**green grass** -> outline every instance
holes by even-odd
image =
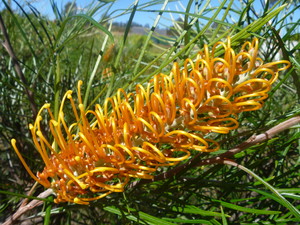
[[[247,140],[250,136],[259,134],[287,120],[300,114],[300,71],[299,16],[300,10],[299,1],[267,1],[267,5],[262,6],[260,1],[222,1],[216,6],[207,2],[190,0],[178,11],[170,11],[163,3],[169,2],[154,0],[143,4],[133,5],[126,10],[112,11],[111,5],[118,3],[113,1],[96,1],[83,11],[76,14],[59,10],[53,1],[53,10],[56,14],[56,20],[50,20],[39,14],[39,10],[25,4],[12,10],[7,2],[3,0],[2,18],[17,60],[13,61],[7,50],[1,46],[0,64],[0,222],[4,222],[8,216],[17,211],[23,198],[29,201],[42,200],[42,204],[27,211],[20,219],[26,221],[30,220],[36,224],[296,224],[300,222],[300,124],[289,127],[267,141],[245,149],[232,157],[236,164],[224,165],[214,164],[197,166],[197,162],[223,153]],[[37,111],[45,102],[49,102],[56,117],[62,96],[68,90],[76,91],[77,80],[83,80],[82,97],[86,106],[92,109],[96,103],[102,104],[105,98],[114,95],[118,88],[124,88],[129,92],[134,90],[137,83],[145,83],[154,75],[160,72],[168,74],[175,59],[181,66],[185,58],[189,57],[193,58],[206,42],[210,47],[219,40],[224,40],[228,36],[232,36],[232,44],[238,50],[243,40],[258,36],[261,44],[265,43],[268,48],[261,48],[260,53],[264,60],[273,61],[276,53],[281,52],[281,58],[292,62],[292,67],[281,74],[264,106],[261,110],[239,114],[240,128],[226,135],[213,136],[221,145],[221,151],[211,155],[202,153],[189,167],[173,176],[151,182],[132,180],[137,185],[128,185],[124,193],[114,193],[87,206],[64,203],[60,204],[53,203],[53,195],[47,198],[36,197],[45,190],[41,185],[34,185],[34,181],[27,173],[10,144],[10,138],[17,138],[19,148],[26,161],[35,173],[43,170],[44,165],[35,148],[27,125],[34,121]],[[169,37],[150,32],[145,36],[129,33],[131,20],[125,28],[110,27],[111,19],[125,13],[133,20],[138,11],[157,19],[152,25],[163,27],[160,20],[160,14],[164,17],[173,16],[174,25],[168,28]],[[102,73],[108,67],[114,75],[106,76]],[[67,120],[74,120],[74,114],[66,114]],[[97,21],[92,18],[98,14],[103,16]],[[0,40],[4,41],[6,37],[0,31]],[[21,75],[16,69],[16,63],[21,67]],[[174,168],[162,168],[161,173]]]

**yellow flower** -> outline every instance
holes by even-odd
[[[255,37],[252,42],[246,42],[241,48],[240,53],[235,53],[228,38],[227,43],[219,42],[214,45],[210,54],[206,45],[194,61],[190,59],[186,59],[182,68],[175,62],[169,76],[161,73],[154,76],[145,87],[138,83],[134,93],[127,93],[122,89],[118,90],[116,96],[105,100],[103,106],[97,104],[94,110],[86,110],[82,103],[80,89],[82,81],[78,81],[78,89],[77,102],[72,98],[72,91],[67,91],[62,100],[57,120],[50,111],[50,104],[45,104],[40,110],[34,124],[29,125],[34,143],[45,164],[45,168],[35,176],[25,162],[16,146],[16,140],[12,139],[12,145],[29,174],[38,182],[47,188],[51,187],[57,195],[56,202],[74,202],[82,205],[105,196],[113,192],[122,192],[131,177],[146,179],[151,179],[160,166],[171,166],[188,158],[191,150],[209,152],[218,150],[219,144],[213,140],[205,138],[205,134],[213,132],[225,134],[234,129],[238,128],[237,114],[244,111],[252,111],[262,108],[263,100],[267,98],[271,85],[278,78],[278,72],[286,69],[290,66],[289,62],[284,60],[264,64],[262,59],[258,57],[258,41]],[[54,140],[51,144],[41,130],[42,115],[45,109],[48,113],[48,125]],[[72,109],[76,121],[68,125],[64,113],[66,101]],[[215,51],[224,51],[223,57],[215,57]],[[277,66],[281,64],[286,64],[281,69]]]

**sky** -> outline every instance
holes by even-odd
[[[52,11],[50,1],[48,0],[26,0],[36,7],[39,12],[44,15],[47,15],[50,19],[54,19],[54,15]],[[147,24],[152,25],[154,21],[156,16],[159,13],[141,12],[137,12],[134,18],[134,22],[136,22],[143,25]],[[189,0],[173,1],[174,2],[169,2],[165,10],[185,11],[184,10]],[[111,11],[119,9],[126,9],[136,1],[134,0],[116,0],[111,9]],[[93,1],[94,0],[76,0],[77,7],[84,10],[87,6],[93,2],[97,2],[97,0]],[[59,9],[64,9],[65,4],[74,0],[53,0],[56,2]],[[114,19],[114,21],[119,22],[125,22],[129,20],[129,15],[127,15],[120,17]],[[162,19],[162,23],[168,26],[172,24],[171,20]],[[153,9],[160,10],[163,4],[158,4],[155,6],[146,9]],[[150,0],[140,0],[139,5],[145,4]],[[21,4],[27,2],[24,0],[16,0]],[[174,15],[175,19],[179,17],[178,15]],[[170,15],[165,15],[168,17]],[[121,11],[116,12],[120,13]]]
[[[30,2],[41,14],[46,15],[50,19],[55,19],[55,17],[51,7],[50,0],[11,0],[12,2],[15,1],[22,5],[26,4],[26,2]],[[133,21],[143,25],[147,24],[151,27],[158,13],[148,12],[136,12],[135,16]],[[190,0],[170,0],[165,10],[180,11],[185,11],[185,8]],[[132,5],[136,0],[115,0],[115,1],[110,11],[121,9],[123,10],[116,11],[115,15],[119,14]],[[78,8],[82,9],[84,12],[92,2],[100,4],[98,0],[75,0]],[[160,21],[160,26],[171,26],[172,24],[170,13],[164,13],[162,18]],[[74,0],[53,0],[57,5],[60,12],[64,7],[66,3],[74,1]],[[261,5],[261,0],[254,0],[254,6],[256,13],[260,14],[263,9]],[[122,22],[126,23],[128,20],[130,15],[129,14],[115,18],[114,18],[113,22]],[[147,7],[148,10],[153,9],[159,10],[162,6],[164,1],[161,0],[161,4],[158,4],[154,6]],[[221,0],[211,0],[210,3],[214,8],[220,5]],[[240,1],[236,0],[233,4],[233,8],[241,10]],[[105,9],[104,7],[95,17],[96,20],[104,13]],[[300,17],[300,13],[296,13],[292,16],[294,16],[293,21],[297,21]],[[146,4],[150,0],[139,0],[139,6]],[[180,15],[176,13],[172,13],[173,19],[178,19]],[[3,8],[3,4],[0,0],[0,9]],[[230,14],[234,16],[230,18],[235,22],[234,14]],[[194,12],[194,8],[192,6],[191,12]],[[15,4],[13,4],[13,8],[17,8]],[[111,0],[101,0],[104,1],[113,1]],[[204,16],[210,16],[208,13]],[[204,0],[202,5],[207,1]],[[223,16],[221,12],[219,16]]]
[[[50,0],[11,0],[11,2],[15,1],[24,6],[26,2],[30,2],[42,15],[46,15],[50,19],[55,19],[55,17],[51,5]],[[157,16],[159,12],[141,12],[137,11],[133,20],[133,21],[143,25],[147,24],[151,27]],[[86,10],[91,3],[99,3],[99,0],[53,0],[57,5],[58,9],[61,11],[64,7],[66,3],[75,1],[78,8],[83,10]],[[184,12],[189,0],[169,0],[165,10]],[[133,5],[136,0],[115,0],[110,11],[119,10],[114,14],[116,15]],[[170,13],[164,13],[160,21],[159,27],[169,26],[173,25],[171,20],[172,16],[176,21],[181,15],[173,12],[171,17]],[[113,22],[127,22],[129,18],[129,14],[114,18]],[[161,3],[154,6],[148,7],[147,6],[147,10],[160,10],[163,4],[164,0],[160,0]],[[150,1],[148,0],[139,0],[139,6],[146,4]],[[211,0],[212,5],[218,6],[220,0]],[[190,12],[194,13],[194,3],[190,11]],[[100,18],[102,11],[94,19]],[[0,10],[3,6],[3,4],[0,0]],[[17,8],[15,4],[13,4],[13,8]],[[111,0],[102,0],[105,1],[113,1]],[[158,2],[159,0],[154,0]],[[103,11],[106,9],[104,7]]]

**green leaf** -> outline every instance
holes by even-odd
[[[278,214],[282,212],[280,211],[263,210],[250,208],[240,206],[226,202],[218,200],[213,200],[213,201],[221,203],[222,206],[228,208],[233,209],[239,211],[251,213],[256,214],[263,214],[267,215]]]
[[[266,183],[267,182],[275,178],[276,177],[272,176],[270,177],[265,179]],[[256,186],[261,185],[261,182],[259,181],[256,182],[252,185]]]
[[[281,193],[300,193],[300,188],[285,188],[281,189],[277,189],[278,192]]]
[[[128,208],[128,209],[133,212],[138,212],[139,216],[139,218],[138,218],[132,214],[125,213],[126,212],[121,212],[120,210],[113,206],[106,206],[108,207],[104,207],[103,209],[109,212],[119,215],[123,215],[125,214],[126,218],[131,220],[137,222],[141,223],[140,219],[151,224],[158,225],[173,225],[175,224],[166,221],[166,220],[155,217],[146,213],[139,211],[134,210],[136,209]]]
[[[220,208],[221,209],[222,217],[222,221],[223,225],[227,225],[228,224],[226,218],[226,217],[224,213],[222,205]]]
[[[177,223],[187,224],[191,223],[192,224],[206,224],[210,225],[212,224],[211,222],[207,220],[197,219],[178,219],[166,218],[162,218],[165,220]]]
[[[110,41],[114,41],[114,38],[111,32],[95,20],[91,17],[84,14],[76,14],[71,16],[66,19],[66,22],[70,20],[72,18],[76,17],[83,18],[90,22],[91,23],[96,27],[98,28],[106,34],[108,35],[108,37],[112,40]]]
[[[267,198],[272,199],[280,203],[280,199],[276,196],[272,195],[272,193],[270,193],[257,189],[255,189],[251,188],[250,190],[258,193],[265,196]]]
[[[170,225],[174,223],[170,223],[164,220],[150,215],[143,212],[139,212],[139,214],[140,218],[141,218],[146,221],[151,222],[158,225],[160,224],[163,225],[167,225],[169,224]]]
[[[270,190],[280,199],[279,202],[281,204],[290,210],[293,215],[297,218],[300,219],[300,214],[299,210],[295,207],[280,194],[275,188],[265,181],[260,177],[252,171],[243,166],[239,165],[238,164],[238,168],[242,169],[244,171],[254,177],[267,187]]]
[[[12,192],[6,191],[4,191],[0,190],[0,194],[9,195],[15,196],[23,198],[38,200],[43,201],[53,202],[54,201],[49,198],[40,198],[32,196],[30,196],[22,194]]]
[[[214,225],[223,225],[215,219],[211,219],[210,222]]]
[[[282,193],[282,195],[288,198],[295,199],[296,200],[300,200],[300,195],[297,195],[289,193]]]
[[[209,211],[205,210],[202,210],[195,206],[189,205],[188,205],[183,208],[184,207],[179,207],[173,206],[172,209],[174,211],[182,213],[195,214],[197,214],[205,216],[211,216],[222,217],[223,215],[222,213]],[[223,214],[227,217],[231,217],[229,215],[225,214]]]
[[[51,215],[52,203],[47,202],[46,205],[45,215],[44,220],[44,225],[49,225],[51,220],[50,219]],[[51,201],[53,201],[53,196],[49,196],[48,199]]]
[[[254,34],[254,32],[258,31],[260,29],[266,24],[273,18],[281,12],[287,5],[288,4],[285,4],[273,10],[273,8],[272,8],[266,12],[266,16],[260,18],[255,21],[247,26],[246,28],[242,30],[232,37],[232,42],[239,40],[243,38],[247,38]]]
[[[57,35],[56,45],[60,39],[62,35],[64,30],[65,30],[66,25],[71,19],[76,18],[82,18],[91,23],[96,27],[98,28],[106,34],[107,34],[111,41],[114,41],[114,38],[112,34],[106,28],[96,21],[91,17],[87,15],[83,14],[78,14],[67,17],[64,21],[63,21]]]
[[[117,0],[98,0],[98,1],[106,3],[115,2]]]

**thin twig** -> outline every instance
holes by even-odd
[[[44,203],[44,201],[38,200],[32,200],[27,204],[23,206],[20,207],[13,215],[8,217],[7,220],[1,225],[10,225],[16,222],[23,214],[32,209]],[[41,198],[45,198],[54,193],[52,189],[47,189],[39,195],[36,197]]]
[[[0,29],[2,32],[4,39],[4,40],[2,43],[3,46],[6,50],[10,56],[11,58],[16,72],[24,85],[24,89],[27,96],[29,100],[30,104],[33,114],[33,119],[35,119],[38,111],[35,102],[33,92],[31,92],[28,88],[28,83],[21,68],[19,61],[16,55],[10,42],[9,36],[8,34],[1,15],[0,13]]]
[[[299,123],[300,123],[300,116],[295,116],[273,127],[261,134],[252,136],[248,140],[244,142],[232,149],[220,155],[222,157],[227,158],[225,157],[230,157],[236,154],[237,153],[241,152],[241,151],[257,144],[263,142],[272,138],[279,133]]]
[[[33,186],[31,188],[27,194],[29,196],[31,196],[33,193],[38,184],[36,181]],[[25,206],[28,202],[30,200],[27,198],[25,199],[24,199],[20,206],[21,207]]]

